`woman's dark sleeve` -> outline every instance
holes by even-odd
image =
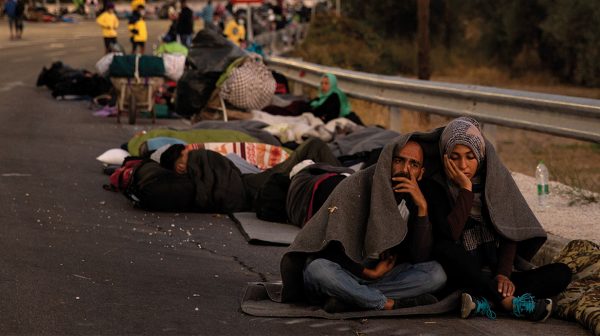
[[[459,240],[462,234],[465,225],[469,217],[471,208],[473,203],[473,193],[465,189],[460,190],[453,209],[451,208],[446,191],[440,186],[432,182],[424,183],[422,188],[428,204],[428,213],[429,219],[433,227],[434,236],[455,241]]]
[[[460,189],[458,196],[457,196],[455,204],[449,215],[447,217],[447,222],[450,229],[451,238],[455,241],[459,240],[463,232],[466,223],[470,215],[470,213],[473,203],[474,195],[472,192],[465,189]]]
[[[517,243],[510,240],[505,239],[501,240],[498,252],[498,261],[497,274],[505,275],[510,278],[515,258],[516,257]]]
[[[340,101],[337,93],[333,93],[318,107],[313,109],[313,114],[317,117],[321,119],[325,122],[327,122],[331,120],[339,117],[340,113]]]

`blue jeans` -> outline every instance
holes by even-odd
[[[397,265],[380,279],[376,280],[366,280],[356,276],[336,263],[325,259],[315,259],[305,267],[303,274],[305,292],[311,302],[321,302],[328,296],[334,297],[348,304],[367,309],[383,309],[387,299],[399,299],[412,297],[433,292],[441,288],[446,283],[446,275],[440,264],[434,261],[415,264],[403,263]]]

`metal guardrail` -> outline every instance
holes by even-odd
[[[264,52],[268,55],[279,55],[291,51],[297,43],[303,40],[306,35],[308,28],[308,24],[294,24],[296,25],[291,25],[279,30],[263,33],[254,37],[254,42],[262,46]]]
[[[268,66],[286,76],[289,80],[314,87],[318,87],[322,73],[334,73],[338,79],[338,85],[348,96],[389,106],[453,117],[466,115],[471,116],[482,122],[498,125],[535,131],[582,140],[600,143],[600,100],[511,90],[480,86],[455,84],[409,79],[399,77],[377,75],[318,65],[300,61],[273,56],[265,60]]]

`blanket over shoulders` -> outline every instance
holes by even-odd
[[[401,135],[385,146],[376,165],[355,173],[341,182],[334,190],[323,206],[305,225],[283,256],[280,265],[283,286],[280,301],[298,301],[303,299],[303,286],[302,273],[307,259],[310,255],[331,247],[338,248],[356,263],[360,263],[367,257],[375,257],[386,250],[400,244],[404,239],[408,231],[407,220],[402,218],[396,204],[391,183],[392,156],[397,146],[403,147],[409,139],[420,143],[424,153],[425,178],[429,178],[439,183],[445,184],[445,177],[442,167],[439,148],[439,138],[443,128],[439,128],[427,133],[418,132]],[[518,253],[527,260],[531,259],[546,239],[546,234],[518,189],[510,173],[497,156],[491,144],[486,139],[486,201],[493,224],[500,234],[507,238],[518,242]]]

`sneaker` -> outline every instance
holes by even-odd
[[[461,299],[461,318],[467,318],[471,316],[471,315],[476,316],[485,316],[491,319],[496,319],[496,313],[492,310],[490,305],[486,298],[480,297],[473,297],[467,293],[463,293]]]
[[[513,315],[516,317],[521,317],[533,321],[543,322],[551,315],[552,311],[553,303],[551,299],[535,299],[535,297],[528,293],[527,293],[520,296],[513,298]]]
[[[405,308],[410,307],[426,305],[437,303],[438,301],[436,297],[430,294],[423,294],[414,297],[399,299],[395,299],[393,309]]]

